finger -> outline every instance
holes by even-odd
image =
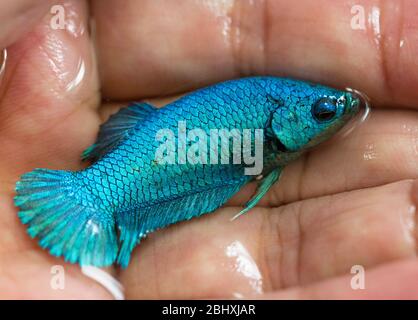
[[[363,90],[380,104],[402,105],[416,107],[418,100],[418,93],[415,89],[418,84],[418,59],[417,48],[418,27],[415,21],[418,3],[412,0],[402,1],[389,1],[367,0],[358,1],[352,14],[353,2],[346,0],[342,1],[322,0],[318,3],[307,0],[292,2],[283,0],[241,1],[127,1],[121,6],[119,0],[93,1],[97,35],[97,43],[104,93],[111,99],[132,99],[184,91],[222,80],[246,75],[263,74],[296,77],[342,87],[350,86]],[[355,24],[359,17],[364,24]]]
[[[28,32],[33,26],[37,24],[46,13],[54,1],[48,0],[35,1],[27,0],[18,0],[16,1],[2,1],[0,4],[0,49],[5,48],[11,44],[26,32]]]
[[[26,250],[18,252],[6,252],[2,249],[0,253],[0,299],[88,299],[112,299],[111,295],[102,287],[98,284],[81,274],[78,266],[63,263],[51,256],[39,254],[39,252],[34,250]]]
[[[99,101],[98,84],[93,54],[87,27],[88,16],[85,1],[67,1],[62,4],[65,11],[65,29],[52,29],[50,24],[52,16],[47,13],[36,28],[8,49],[8,61],[1,88],[0,103],[0,143],[3,147],[0,151],[0,174],[3,181],[13,182],[17,176],[35,167],[66,168],[76,169],[80,164],[79,158],[82,149],[94,140],[99,120],[96,110]]]
[[[228,220],[240,209],[236,207],[224,208],[217,213],[174,226],[151,235],[135,251],[129,268],[121,273],[121,280],[127,288],[126,296],[132,298],[217,298],[246,297],[284,288],[307,284],[344,274],[354,265],[361,265],[367,268],[398,259],[416,257],[415,207],[418,201],[410,195],[418,191],[416,182],[404,181],[393,184],[298,202],[275,209],[256,209],[232,223]]]
[[[99,117],[96,109],[99,101],[97,74],[87,27],[88,15],[85,1],[70,0],[56,4],[63,6],[65,13],[65,29],[51,29],[51,14],[45,15],[39,24],[28,34],[8,48],[8,59],[5,73],[0,89],[0,191],[0,227],[2,231],[0,237],[0,292],[10,292],[17,297],[36,298],[110,298],[109,294],[102,288],[83,276],[77,266],[70,266],[61,259],[54,258],[26,234],[26,227],[19,221],[13,201],[14,185],[20,174],[38,167],[65,169],[76,169],[80,167],[80,156],[82,149],[94,141],[99,121]],[[51,269],[55,265],[62,266],[65,272],[66,282],[64,290],[56,290],[50,285],[54,278]]]
[[[260,202],[259,206],[274,206],[299,200],[385,184],[401,180],[418,178],[418,115],[414,111],[388,110],[375,109],[366,123],[359,125],[346,137],[339,137],[307,153],[300,159],[288,165],[284,170],[279,182],[274,185],[272,189]],[[244,204],[255,191],[255,183],[241,191],[239,195],[230,201],[231,205]]]
[[[359,287],[354,278],[354,289],[352,286],[352,282],[355,275],[353,274],[342,276],[316,283],[303,287],[298,287],[271,293],[262,296],[263,299],[374,299],[384,299],[395,300],[418,299],[418,262],[415,258],[411,260],[391,263],[366,270],[364,274],[364,287]]]
[[[2,215],[1,222],[15,228],[8,228],[4,237],[0,236],[1,241],[11,238],[9,232],[15,232],[19,224],[11,198],[15,181],[20,174],[38,167],[62,168],[79,166],[79,154],[87,139],[92,139],[97,129],[98,117],[94,111],[97,100],[97,85],[88,34],[84,32],[87,20],[87,6],[81,1],[68,1],[64,3],[67,13],[67,30],[51,30],[50,25],[51,17],[48,13],[34,30],[9,48],[9,58],[0,98],[0,166],[1,188],[8,198],[2,202],[4,212],[10,212],[10,215]],[[85,68],[81,78],[79,64],[80,60],[84,62]]]

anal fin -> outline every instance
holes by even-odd
[[[117,262],[125,269],[129,263],[131,253],[140,240],[149,233],[174,223],[190,219],[201,215],[207,213],[213,212],[227,202],[234,194],[240,190],[243,185],[247,183],[249,179],[246,177],[239,181],[213,189],[177,197],[168,198],[163,201],[146,207],[134,208],[126,212],[117,213],[116,218],[120,233],[119,239],[121,244]]]

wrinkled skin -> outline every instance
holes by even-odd
[[[82,275],[78,267],[51,256],[26,235],[24,226],[19,223],[12,200],[14,184],[19,175],[36,167],[48,167],[52,169],[76,169],[82,167],[79,158],[82,151],[94,141],[99,125],[111,110],[131,100],[146,99],[162,105],[171,99],[157,100],[151,98],[178,94],[200,86],[240,76],[268,74],[303,78],[328,85],[354,87],[368,93],[373,100],[375,107],[369,120],[341,141],[332,141],[312,151],[285,169],[280,181],[256,209],[233,222],[229,221],[254,190],[254,186],[247,187],[225,207],[210,215],[174,226],[151,235],[136,249],[128,270],[114,272],[125,287],[126,298],[227,298],[231,297],[294,298],[418,298],[418,262],[416,256],[415,206],[418,202],[418,117],[418,26],[416,18],[418,3],[413,0],[362,0],[367,15],[380,9],[380,20],[366,18],[366,30],[350,29],[351,1],[307,0],[292,2],[283,0],[245,1],[198,1],[128,0],[121,6],[119,0],[91,1],[95,17],[97,47],[93,50],[86,22],[88,17],[87,4],[83,1],[65,1],[70,32],[48,29],[50,1],[15,0],[0,3],[0,47],[8,47],[7,72],[1,83],[0,108],[0,298],[112,298],[107,291]],[[352,290],[350,269],[354,264],[366,267],[366,290]],[[51,290],[51,266],[62,264],[66,271],[65,290]],[[85,76],[78,85],[72,86],[80,56],[85,62]],[[100,103],[102,97],[122,102],[117,104]],[[245,262],[253,268],[242,270]]]

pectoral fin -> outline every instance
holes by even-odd
[[[273,185],[279,178],[282,170],[282,168],[277,168],[268,174],[267,176],[263,178],[259,184],[256,192],[253,196],[246,204],[244,209],[234,216],[231,220],[232,221],[236,219],[253,208],[264,196],[270,189]]]

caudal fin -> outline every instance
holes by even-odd
[[[99,267],[111,265],[117,257],[118,248],[114,218],[111,213],[103,212],[84,204],[81,196],[84,191],[77,178],[77,174],[72,172],[41,169],[24,174],[16,185],[15,205],[19,208],[18,216],[24,224],[28,225],[27,231],[32,238],[37,237],[41,246],[48,249],[52,255],[64,257],[66,261],[83,265],[91,265]]]

